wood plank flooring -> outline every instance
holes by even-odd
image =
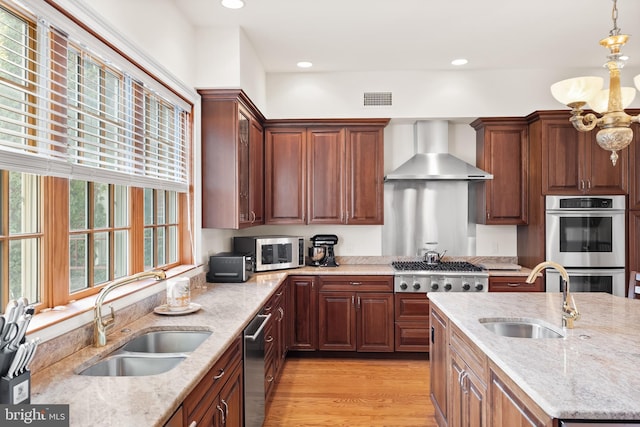
[[[312,356],[291,355],[287,357],[282,374],[269,407],[263,427],[316,426],[345,426],[436,427],[433,415],[434,410],[429,397],[429,363],[425,354],[391,359],[368,356],[341,356],[319,357],[317,353]]]

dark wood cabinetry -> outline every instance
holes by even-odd
[[[447,420],[448,388],[447,384],[448,372],[448,329],[447,318],[435,307],[430,305],[430,330],[431,342],[429,355],[430,365],[430,397],[434,407],[434,416],[438,425],[442,427],[447,425]]]
[[[267,401],[268,401],[272,393],[274,385],[277,383],[283,367],[288,348],[287,341],[286,326],[289,314],[288,295],[288,289],[286,283],[283,283],[276,292],[265,305],[263,310],[264,314],[272,314],[265,328],[265,390]]]
[[[314,276],[289,276],[288,281],[290,303],[289,301],[290,314],[287,318],[289,323],[288,341],[290,350],[300,350],[313,351],[318,349],[318,333],[317,296],[318,294],[316,284],[317,278]]]
[[[404,294],[400,293],[394,294],[395,306],[395,351],[400,352],[429,352],[429,301],[425,294],[409,293]]]
[[[265,119],[241,90],[199,90],[202,100],[202,222],[204,228],[222,228],[237,229],[263,223],[263,166],[264,162],[262,155],[264,143],[262,125]]]
[[[528,124],[524,118],[480,118],[470,124],[476,131],[476,166],[493,174],[494,178],[485,182],[476,184],[478,208],[478,223],[496,225],[517,225],[526,224],[528,219]]]
[[[191,426],[195,422],[198,426],[227,427],[242,427],[244,422],[242,345],[241,339],[239,336],[224,353],[214,366],[187,397],[183,403],[184,426]]]
[[[541,277],[538,277],[533,284],[526,283],[526,276],[489,276],[489,292],[545,292],[544,284]]]
[[[390,352],[394,351],[394,315],[393,276],[319,276],[318,317],[319,333],[318,346],[320,350],[341,351]]]
[[[266,224],[383,224],[383,129],[389,120],[364,119],[360,120],[283,120],[267,122],[265,137],[265,194]]]
[[[532,142],[541,144],[542,154],[541,162],[542,194],[578,195],[585,194],[627,194],[628,188],[629,152],[628,148],[620,151],[616,166],[612,165],[610,158],[610,152],[599,147],[595,140],[597,129],[590,132],[581,132],[575,129],[569,121],[569,111],[546,111],[534,113],[528,117],[534,130]]]

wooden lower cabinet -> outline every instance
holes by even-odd
[[[425,294],[411,293],[398,293],[394,295],[395,307],[395,351],[400,352],[429,352],[429,337],[430,333],[429,324],[429,300]]]
[[[394,309],[393,276],[319,276],[318,311],[318,350],[333,351],[390,352],[394,352]]]
[[[432,305],[430,309],[431,340],[430,359],[431,400],[434,406],[434,417],[439,427],[478,427],[482,426],[501,427],[554,427],[554,420],[549,416],[505,374],[436,307]]]
[[[316,276],[289,276],[288,283],[290,315],[288,317],[288,346],[290,350],[314,351],[318,349],[318,334],[317,295]]]
[[[267,303],[263,310],[264,314],[272,314],[265,328],[265,389],[266,399],[269,400],[274,387],[281,373],[288,348],[287,344],[286,325],[288,313],[287,285],[284,282]]]
[[[183,412],[184,426],[196,425],[200,427],[242,427],[244,423],[243,392],[243,380],[242,345],[241,337],[238,337],[230,346],[216,363],[189,395],[185,399],[182,406]]]
[[[449,348],[448,343],[448,336],[447,319],[440,311],[433,306],[430,306],[430,350],[429,354],[430,366],[430,396],[434,409],[434,416],[439,427],[447,426],[447,395],[448,389],[447,385],[448,359]]]
[[[526,276],[489,276],[489,292],[544,292],[545,290],[544,284],[541,276],[537,278],[533,284],[526,283]]]
[[[552,419],[547,415],[507,377],[495,366],[491,366],[489,377],[489,394],[490,398],[489,407],[490,426],[495,427],[510,427],[514,426],[523,427],[529,426],[534,427],[551,427],[553,423]]]

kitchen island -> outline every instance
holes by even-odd
[[[457,294],[435,293],[430,295],[432,334],[432,399],[439,412],[437,416],[439,425],[456,425],[462,420],[482,418],[482,426],[490,417],[492,425],[508,425],[516,418],[504,419],[506,412],[528,425],[552,425],[557,420],[631,420],[640,422],[640,406],[632,391],[640,390],[640,301],[617,297],[604,293],[578,293],[573,295],[582,317],[575,324],[575,328],[562,331],[561,324],[562,293],[518,293]],[[498,335],[485,327],[478,319],[531,319],[565,334],[560,338],[515,338]],[[461,404],[457,399],[466,392],[472,399]]]

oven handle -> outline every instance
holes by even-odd
[[[600,217],[621,216],[625,216],[625,210],[596,211],[588,210],[584,210],[580,211],[576,210],[545,210],[546,214],[555,216],[574,217]]]
[[[613,267],[609,268],[565,268],[569,276],[584,275],[586,274],[594,276],[603,276],[615,274],[624,273],[626,267]],[[547,271],[547,274],[556,274],[555,272],[551,271]]]

